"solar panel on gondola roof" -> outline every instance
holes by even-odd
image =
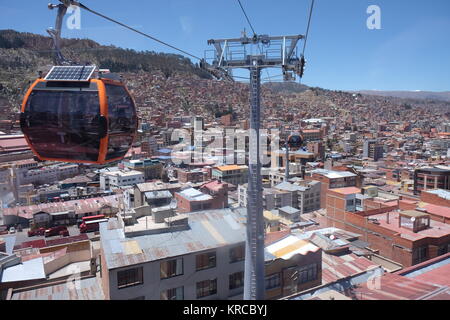
[[[89,80],[96,68],[96,66],[54,66],[46,76],[44,80],[53,81],[89,81]]]

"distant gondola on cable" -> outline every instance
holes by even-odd
[[[132,145],[137,128],[137,119],[134,101],[120,77],[105,70],[99,70],[94,66],[71,66],[54,66],[47,75],[36,80],[31,86],[25,96],[22,106],[20,120],[21,128],[30,147],[34,154],[41,160],[102,164],[122,159]]]
[[[290,149],[298,149],[302,147],[303,143],[303,137],[301,133],[294,133],[296,134],[291,134],[287,139],[287,144]]]

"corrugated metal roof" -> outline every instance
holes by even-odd
[[[346,171],[337,171],[322,169],[317,169],[310,172],[320,174],[332,179],[335,178],[354,177],[358,176],[357,175],[353,173]]]
[[[433,190],[427,190],[426,192],[434,194],[444,199],[449,200],[450,200],[450,191],[445,190],[441,189],[437,189]]]
[[[321,286],[316,289],[307,290],[306,292],[286,298],[288,300],[302,300],[309,299],[324,292],[331,290],[335,290],[342,293],[347,292],[352,289],[353,286],[363,283],[368,283],[368,281],[377,275],[381,275],[384,272],[382,267],[375,267],[375,268],[367,270],[357,274],[355,274],[344,279],[339,279],[336,281],[329,283],[322,282],[325,286]],[[322,274],[326,273],[326,274],[331,272],[328,270],[322,270]]]
[[[107,263],[107,267],[111,269],[138,263],[148,262],[218,247],[225,245],[240,243],[245,241],[245,225],[239,222],[239,217],[229,208],[223,209],[197,212],[189,214],[189,229],[180,231],[167,232],[156,234],[151,234],[126,238],[121,229],[108,230],[108,223],[101,223],[100,230],[102,247],[105,253],[105,258]],[[138,245],[142,252],[138,254],[128,254],[122,244],[131,240],[135,241]]]
[[[145,192],[145,197],[148,199],[156,199],[167,198],[171,198],[173,197],[169,190],[163,190],[161,191],[151,191]]]
[[[317,252],[320,248],[307,241],[299,239],[298,237],[291,235],[288,236],[283,238],[273,243],[265,248],[265,252],[266,251],[277,258],[281,258],[287,260],[293,256],[297,254],[305,255],[311,252]]]
[[[322,253],[322,283],[324,284],[334,282],[342,278],[353,276],[360,273],[377,267],[378,265],[373,263],[369,260],[364,257],[359,257],[354,254],[349,254],[341,256],[337,256],[325,253]]]
[[[302,192],[308,190],[308,188],[303,186],[299,186],[295,184],[288,182],[284,181],[273,187],[276,189],[287,191],[300,191]]]
[[[439,286],[419,281],[409,278],[387,273],[380,277],[374,282],[379,284],[375,287],[372,283],[366,284],[362,283],[359,287],[355,289],[353,293],[356,298],[363,300],[428,300],[441,299],[450,300],[450,288],[443,286]]]
[[[450,286],[450,253],[446,254],[406,269],[399,272],[399,274],[408,278],[411,278],[429,283],[439,285]]]
[[[187,199],[191,201],[202,201],[211,200],[212,198],[213,197],[193,188],[188,188],[178,193],[182,196]]]
[[[284,212],[288,214],[296,214],[300,212],[300,210],[292,207],[290,206],[286,206],[279,208],[279,210]]]
[[[44,258],[40,257],[35,259],[24,261],[20,264],[15,265],[10,267],[3,270],[1,282],[3,283],[8,282],[22,281],[40,279],[45,279],[46,277],[44,269],[44,264],[43,259]]]
[[[33,214],[42,211],[48,212],[49,213],[66,211],[70,210],[74,210],[76,214],[81,215],[88,213],[94,212],[99,210],[106,205],[110,205],[112,207],[118,207],[118,202],[122,195],[115,195],[111,196],[108,196],[96,198],[82,199],[67,201],[58,202],[52,203],[46,203],[35,205],[3,209],[4,215],[17,215],[27,219],[33,219]]]
[[[31,290],[13,293],[11,300],[103,300],[105,299],[103,291],[98,279],[95,276],[90,278],[80,279],[74,287],[71,283],[65,282],[61,284],[43,287]]]

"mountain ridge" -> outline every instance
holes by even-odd
[[[360,90],[358,91],[352,91],[352,92],[370,95],[389,97],[395,97],[405,99],[433,100],[443,101],[450,102],[450,91],[412,91],[394,90],[390,91],[376,90]]]

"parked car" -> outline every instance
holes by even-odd
[[[46,229],[42,227],[39,228],[31,230],[28,231],[28,237],[37,236],[43,236],[45,232]]]
[[[10,227],[9,232],[11,234],[16,233],[16,231],[15,227]]]

